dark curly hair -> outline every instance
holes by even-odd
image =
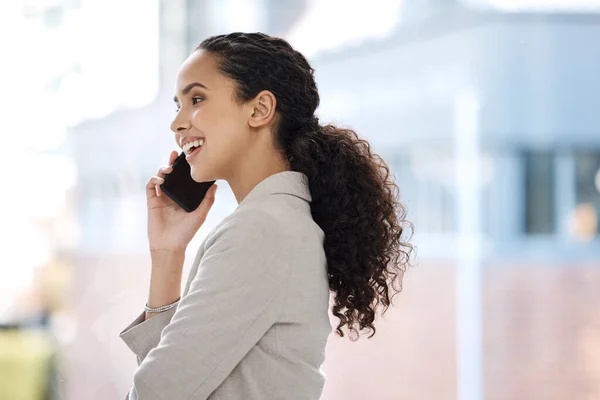
[[[342,327],[347,326],[351,340],[357,340],[363,328],[371,331],[371,338],[375,333],[374,321],[377,309],[382,306],[384,314],[394,296],[402,290],[402,277],[409,263],[413,247],[404,236],[406,227],[413,229],[412,224],[405,220],[406,210],[398,199],[399,190],[388,167],[381,157],[373,153],[368,142],[360,138],[354,131],[321,124],[315,114],[320,100],[312,68],[306,58],[283,39],[260,33],[235,33],[213,36],[204,40],[198,47],[216,56],[222,72],[237,83],[236,96],[241,103],[252,99],[262,90],[269,90],[277,98],[276,109],[280,118],[275,134],[276,144],[289,161],[291,169],[307,175],[312,198],[311,207],[312,216],[325,234],[324,244],[330,290],[336,293],[332,312],[340,321],[335,332],[343,338]]]

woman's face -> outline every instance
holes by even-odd
[[[231,178],[236,170],[236,166],[241,164],[247,149],[251,148],[248,120],[252,113],[250,106],[238,102],[235,97],[235,83],[220,72],[215,56],[205,51],[200,50],[193,53],[182,65],[177,75],[175,103],[178,110],[174,120],[171,125],[177,144],[185,150],[185,142],[204,140],[203,144],[191,153],[188,159],[191,169],[191,176],[197,182]]]

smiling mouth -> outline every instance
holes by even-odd
[[[186,154],[185,158],[188,163],[191,167],[193,161],[197,158],[199,153],[200,153],[204,146],[205,145],[201,145],[199,146],[191,146],[191,147],[188,152],[184,153]]]
[[[195,141],[187,143],[183,146],[183,150],[185,154],[189,156],[190,155],[196,150],[204,145],[205,140],[204,139],[200,139]]]

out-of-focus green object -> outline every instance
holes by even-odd
[[[0,330],[0,400],[43,400],[46,393],[50,365],[53,349],[47,333],[41,329],[12,329]]]

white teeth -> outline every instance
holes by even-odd
[[[200,147],[204,144],[205,140],[204,139],[200,139],[195,141],[186,143],[183,147],[183,150],[185,154],[189,154],[191,149],[194,147]]]

